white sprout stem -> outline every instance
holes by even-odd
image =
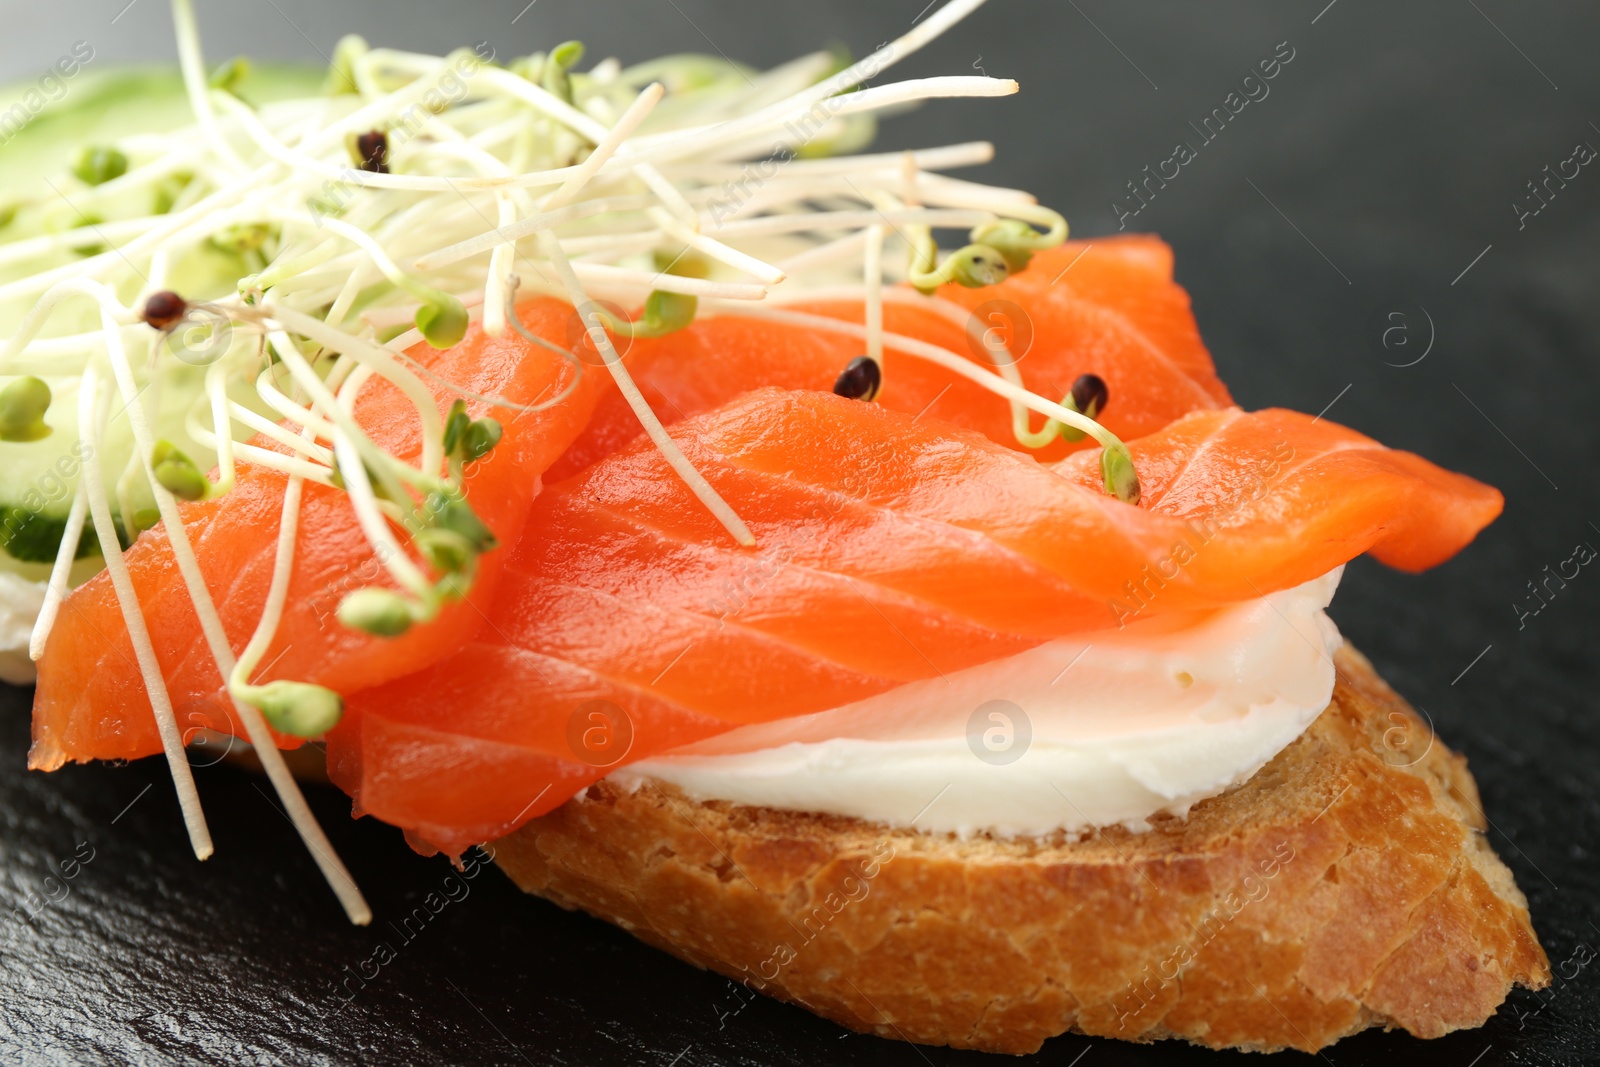
[[[87,482],[81,477],[76,487],[61,541],[47,584],[45,597],[30,635],[29,652],[30,661],[37,662],[42,658],[48,637],[58,616],[60,606],[69,591],[71,568],[76,559],[88,510]]]
[[[291,475],[286,481],[275,550],[273,568],[266,599],[258,624],[230,673],[228,681],[229,692],[239,693],[255,688],[250,680],[276,635],[287,598],[288,586],[293,571],[294,543],[297,533],[304,482],[302,478]]]
[[[515,258],[515,242],[509,242],[496,245],[491,254],[488,276],[483,293],[483,329],[490,337],[502,337],[507,327],[507,310],[506,306],[507,284]],[[497,195],[497,224],[502,227],[514,224],[518,218],[516,204],[510,196],[503,193]]]
[[[244,405],[229,400],[225,410],[226,414],[239,423],[325,465],[332,465],[333,453],[302,434],[293,433],[280,424],[264,417]]]
[[[866,241],[866,230],[854,230],[842,237],[814,245],[785,259],[779,260],[777,265],[791,276],[795,276],[856,258]],[[769,297],[778,298],[791,290],[808,291],[797,286],[774,292]]]
[[[665,91],[661,83],[652,83],[643,90],[611,129],[607,130],[584,161],[577,166],[573,174],[553,193],[544,199],[540,206],[544,211],[554,210],[570,202],[615,154],[625,141],[660,101]]]
[[[269,449],[245,443],[231,443],[230,452],[237,458],[262,467],[315,480],[321,484],[332,484],[331,477],[332,471],[331,460],[327,463],[306,460]],[[218,432],[200,423],[195,412],[191,411],[186,418],[185,426],[191,437],[201,446],[218,449]],[[279,433],[284,433],[281,426],[268,422]],[[300,441],[303,448],[306,442]]]
[[[994,373],[983,369],[966,357],[939,346],[910,337],[886,331],[882,336],[886,347],[936,364],[979,385],[1004,398],[1016,400],[1028,408],[1080,430],[1093,437],[1105,448],[1122,444],[1118,438],[1098,422],[1017,385]],[[866,339],[866,329],[862,325],[820,315],[784,309],[730,303],[718,306],[718,311],[840,333]]]
[[[784,164],[784,173],[796,177],[818,177],[842,175],[858,176],[863,173],[892,168],[897,171],[906,152],[896,151],[850,156],[792,160]],[[921,170],[939,170],[981,165],[993,161],[995,148],[991,142],[981,141],[910,151]],[[748,164],[700,163],[691,160],[672,164],[669,168],[674,175],[709,182],[742,178],[748,173]]]
[[[659,169],[650,164],[639,164],[633,169],[635,173],[675,218],[691,227],[698,227],[698,217],[694,208],[674,184],[663,176]]]
[[[570,268],[578,278],[613,285],[635,285],[647,290],[651,289],[687,295],[734,300],[758,301],[765,298],[767,291],[765,285],[731,282],[722,282],[636,269],[619,267],[601,263],[568,261]]]
[[[236,467],[230,417],[231,403],[227,394],[227,377],[226,364],[220,360],[207,369],[205,381],[206,396],[211,408],[215,433],[211,446],[216,453],[219,472],[219,477],[214,490],[220,494],[231,490],[236,481]]]
[[[331,327],[321,320],[279,304],[263,305],[262,310],[285,328],[371,367],[408,397],[420,416],[422,436],[421,471],[437,473],[443,461],[443,421],[432,393],[420,379],[394,358],[394,353],[386,348]]]
[[[815,105],[880,74],[886,69],[918,50],[982,4],[984,0],[952,0],[908,31],[875,52],[829,78],[771,106],[716,126],[718,140],[732,140],[771,128],[775,120],[780,127],[796,113],[803,114]],[[686,149],[702,153],[708,146],[704,129],[693,129],[641,139],[641,150],[649,142],[662,143],[664,147]]]
[[[220,132],[210,103],[208,80],[203,62],[198,29],[190,0],[172,0],[172,13],[175,26],[180,65],[190,104],[208,143],[229,168],[235,171],[245,171],[245,165]]]
[[[987,326],[976,319],[969,310],[940,297],[920,297],[905,303],[921,303],[947,320],[962,327],[968,337],[988,353],[998,373],[1014,386],[1025,388],[1024,381],[1008,345],[989,341]],[[1056,429],[1047,417],[1045,425],[1038,431],[1032,430],[1029,424],[1028,408],[1017,399],[1012,398],[1008,400],[1012,417],[1013,433],[1019,442],[1029,447],[1042,447],[1055,439]]]
[[[692,464],[667,433],[629,374],[583,289],[582,285],[553,233],[545,232],[540,235],[541,249],[560,277],[573,307],[584,309],[585,325],[622,394],[649,437],[675,472],[740,545],[754,548],[756,539],[745,523]]]
[[[358,442],[372,447],[352,417],[342,409],[335,397],[300,354],[289,337],[279,329],[268,333],[269,341],[298,384],[321,409],[334,420],[331,437],[338,466],[359,525],[378,558],[397,583],[424,602],[431,601],[433,594],[431,582],[405,553],[389,528],[369,479]]]
[[[81,475],[87,487],[86,494],[106,565],[148,695],[193,851],[200,861],[209,858],[214,849],[167,688],[118,539],[104,485],[99,455],[98,371],[92,367],[84,373],[79,393],[79,422],[86,448]]]
[[[332,441],[336,433],[334,425],[318,416],[311,409],[301,405],[284,394],[272,379],[272,370],[265,367],[255,379],[256,392],[266,405],[294,424],[313,428],[321,439]]]
[[[655,198],[649,195],[631,194],[582,201],[559,209],[527,217],[510,226],[498,228],[425,254],[413,262],[413,268],[420,271],[431,271],[490,250],[498,244],[515,241],[578,220],[605,213],[647,209],[655,204]]]
[[[910,208],[891,211],[863,209],[784,214],[729,221],[713,227],[718,235],[744,237],[864,227],[881,223],[892,225],[913,225],[965,229],[995,221],[997,216],[988,211]]]
[[[663,233],[716,260],[752,276],[769,285],[777,285],[788,277],[782,269],[700,233],[662,209],[652,209],[649,214]]]
[[[167,533],[173,558],[182,577],[216,667],[225,682],[231,677],[236,662],[213,600],[206,585],[175,498],[157,479],[151,461],[155,442],[141,406],[136,402],[137,390],[111,310],[118,306],[109,292],[101,292],[102,319],[107,332],[107,354],[124,398],[130,426]],[[259,708],[234,696],[233,703],[261,763],[295,827],[353,924],[364,925],[370,922],[371,911],[307,805],[277,746]],[[157,667],[158,685],[166,692]]]
[[[885,230],[879,225],[868,226],[863,258],[863,269],[866,288],[865,315],[865,325],[868,357],[881,368],[883,360],[883,323],[882,248]]]

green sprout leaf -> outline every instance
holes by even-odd
[[[73,174],[89,186],[97,186],[122,176],[127,172],[129,164],[127,156],[115,147],[101,146],[92,146],[84,150],[73,169]]]
[[[1046,246],[1043,237],[1026,222],[1014,219],[1006,219],[973,229],[971,239],[976,243],[982,244],[994,249],[1002,256],[1011,272],[1020,272],[1028,266],[1035,252]]]
[[[437,349],[447,349],[461,342],[469,326],[469,317],[466,309],[459,299],[444,293],[436,293],[417,310],[415,318],[416,325],[430,345]]]
[[[980,244],[969,244],[952,254],[942,268],[949,280],[964,287],[977,288],[995,284],[1005,280],[1010,272],[1006,259],[992,247]]]
[[[635,324],[634,335],[641,337],[660,337],[684,328],[693,322],[697,312],[698,300],[696,296],[657,290],[653,290],[647,297],[640,322]]]
[[[368,587],[356,590],[344,597],[336,612],[339,621],[348,628],[383,637],[394,637],[405,633],[415,621],[409,602],[399,594],[387,589]]]
[[[179,499],[193,501],[205,498],[210,488],[209,482],[189,457],[163,438],[155,443],[152,453],[151,461],[157,482]]]
[[[38,377],[27,376],[16,379],[0,390],[0,440],[11,442],[25,442],[38,440],[52,433],[51,429],[43,420],[53,400],[48,384]]]
[[[250,60],[244,56],[235,56],[218,66],[209,77],[209,86],[237,96],[238,85],[251,74],[253,68]]]
[[[445,421],[443,435],[443,451],[448,456],[454,455],[472,421],[467,412],[465,402],[459,399],[453,403]]]
[[[369,51],[368,43],[359,35],[349,34],[340,39],[335,46],[332,63],[322,89],[324,95],[334,96],[355,94],[359,92],[354,75],[354,63]]]
[[[462,442],[464,460],[475,461],[488,454],[499,442],[503,433],[502,425],[495,419],[487,417],[471,423],[466,430]]]
[[[279,680],[260,687],[249,701],[259,708],[270,725],[281,733],[304,738],[318,737],[334,727],[342,719],[343,703],[339,694],[327,688],[307,683]]]
[[[1129,504],[1138,504],[1141,492],[1138,478],[1131,455],[1124,444],[1118,442],[1102,450],[1101,467],[1106,492]]]

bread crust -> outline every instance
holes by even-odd
[[[957,838],[836,817],[692,800],[653,781],[630,793],[607,781],[494,844],[495,859],[527,891],[615,923],[652,945],[860,1031],[925,1043],[1024,1055],[1066,1030],[1142,1042],[1175,1036],[1212,1048],[1315,1050],[1370,1026],[1398,1027],[1425,1038],[1483,1024],[1516,983],[1539,989],[1549,982],[1549,962],[1532,929],[1525,899],[1487,842],[1476,786],[1465,764],[1348,645],[1336,657],[1339,677],[1332,702],[1307,731],[1244,785],[1138,834],[1115,827],[1080,840]]]

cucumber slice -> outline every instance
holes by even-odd
[[[42,181],[42,176],[67,174],[85,149],[135,134],[167,132],[193,122],[180,74],[170,69],[84,70],[71,79],[61,100],[33,109],[39,97],[33,82],[0,89],[0,116],[20,101],[32,116],[7,139],[0,154],[0,244],[85,225],[72,203]],[[56,557],[87,448],[78,437],[77,398],[84,357],[60,356],[61,373],[40,373],[53,394],[45,420],[53,432],[30,442],[0,441],[0,550],[16,562],[47,563]],[[166,357],[152,382],[148,346],[157,336],[128,334],[128,354],[143,387],[140,398],[156,437],[168,439],[204,469],[214,465],[214,453],[190,438],[184,428],[187,412],[203,397],[205,370]],[[120,396],[112,397],[113,416],[100,444],[100,460],[122,543],[156,522],[153,494],[136,462],[131,432]],[[237,255],[203,244],[171,265],[170,285],[192,299],[216,298],[233,292],[238,279],[254,269]],[[253,70],[239,90],[254,103],[316,93],[324,72],[305,68],[270,67]],[[53,315],[44,335],[60,337],[99,329],[98,312],[88,300],[62,305]],[[161,208],[147,188],[101,208],[108,218],[141,216]],[[87,248],[0,269],[1,282],[71,260]],[[12,335],[32,307],[33,299],[0,304],[0,337]],[[246,382],[229,387],[233,398],[265,412]],[[100,555],[91,524],[79,545],[78,558]],[[0,375],[0,389],[14,379]],[[70,178],[56,185],[71,190]]]

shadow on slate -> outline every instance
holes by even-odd
[[[1600,967],[1579,965],[1600,947],[1599,782],[1600,576],[1584,571],[1529,617],[1528,588],[1584,541],[1600,546],[1599,464],[1600,308],[1593,300],[1600,178],[1585,171],[1520,230],[1511,203],[1580,139],[1600,145],[1600,73],[1590,56],[1600,12],[1545,4],[1516,9],[1503,1],[1395,8],[1344,2],[1111,5],[992,4],[907,65],[907,75],[983,70],[1022,81],[1021,99],[937,104],[884,125],[884,147],[994,139],[1000,158],[973,176],[1032,189],[1091,237],[1116,230],[1115,201],[1284,40],[1295,50],[1266,99],[1250,105],[1127,225],[1166,236],[1222,374],[1245,407],[1281,405],[1317,412],[1504,488],[1507,513],[1457,560],[1418,578],[1357,561],[1332,611],[1345,632],[1471,762],[1493,825],[1489,837],[1524,889],[1558,977],[1547,993],[1517,992],[1486,1027],[1423,1045],[1403,1034],[1364,1033],[1313,1057],[1288,1052],[1272,1062],[1347,1065],[1600,1063]],[[351,819],[342,794],[313,789],[312,802],[378,915],[371,929],[350,928],[260,781],[222,766],[197,773],[218,851],[205,865],[192,859],[161,761],[25,774],[27,691],[0,689],[0,889],[6,909],[54,896],[37,916],[0,934],[0,1060],[9,1063],[578,1064],[779,1065],[1003,1062],[861,1036],[678,963],[609,926],[523,896],[492,867],[455,883],[444,861],[416,857],[392,828]],[[537,5],[511,26],[523,0],[440,9],[417,1],[260,5],[220,0],[204,5],[208,47],[317,61],[308,44],[358,29],[383,42],[433,49],[487,37],[514,53],[573,36],[627,59],[706,46],[703,28],[726,54],[769,65],[807,44],[843,40],[860,54],[903,29],[924,3],[788,5],[757,10],[688,0],[615,14],[615,5]],[[1102,1065],[1262,1063],[1170,1043],[1140,1047],[1067,1035],[1021,1063]],[[166,16],[149,3],[118,24],[130,55],[171,57]],[[53,11],[19,40],[34,51],[89,32]],[[448,885],[456,896],[424,925],[402,919]],[[365,983],[344,1006],[335,990],[352,975]]]

